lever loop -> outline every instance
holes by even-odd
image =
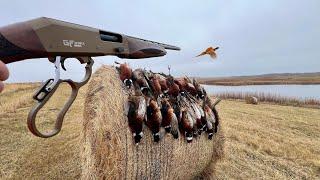
[[[79,89],[88,82],[91,76],[92,72],[92,68],[94,61],[89,57],[78,57],[77,59],[82,63],[87,63],[86,68],[85,66],[86,72],[85,76],[82,81],[78,82],[75,82],[70,79],[64,80],[59,79],[53,87],[51,87],[52,84],[54,80],[52,79],[47,80],[42,86],[35,94],[33,98],[38,101],[36,105],[33,107],[29,113],[27,122],[29,130],[36,136],[44,138],[48,138],[54,136],[60,132],[63,123],[64,117],[76,98],[78,94]],[[49,132],[47,133],[43,133],[38,130],[36,124],[36,118],[37,114],[41,108],[45,105],[55,92],[59,86],[59,85],[64,82],[65,82],[69,84],[72,89],[72,92],[69,98],[59,113],[56,120],[54,128]]]

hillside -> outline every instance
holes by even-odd
[[[291,73],[273,74],[269,74],[250,76],[237,76],[227,77],[205,78],[196,78],[200,81],[199,82],[203,84],[214,85],[238,86],[241,85],[266,85],[287,84],[301,84],[305,85],[310,84],[320,84],[320,72],[315,72],[317,73]]]
[[[226,136],[225,159],[218,164],[217,170],[217,179],[229,179],[233,178],[252,179],[262,178],[267,179],[290,179],[294,178],[301,179],[313,179],[320,178],[320,123],[320,109],[314,109],[265,104],[255,105],[249,105],[239,101],[223,101],[217,106],[222,120],[222,126]],[[85,89],[82,89],[75,103],[66,117],[62,131],[58,136],[48,139],[35,138],[27,129],[26,122],[26,116],[32,104],[31,97],[38,84],[12,84],[7,86],[5,92],[0,95],[0,167],[0,179],[41,179],[45,178],[50,179],[56,178],[63,179],[78,179],[81,171],[79,156],[80,140],[82,125],[82,115]],[[69,94],[60,90],[58,94],[40,115],[41,119],[46,118],[52,121],[57,110],[53,105],[61,105],[60,100],[66,98]],[[41,125],[50,125],[49,121],[40,121]]]

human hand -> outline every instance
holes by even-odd
[[[4,88],[4,85],[2,81],[4,81],[8,79],[9,75],[9,71],[5,64],[1,61],[0,62],[0,94]]]

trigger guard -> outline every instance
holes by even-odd
[[[64,71],[66,71],[65,62],[68,58],[66,57],[62,57],[60,61],[61,66]],[[77,57],[79,58],[75,58],[82,64],[87,62],[85,61],[89,61],[87,59],[82,57]]]
[[[77,60],[82,64],[87,63],[86,67],[85,65],[85,70],[86,70],[84,78],[81,81],[77,82],[70,79],[65,79],[61,81],[64,82],[65,82],[78,88],[79,88],[85,84],[87,83],[91,76],[92,72],[92,67],[94,63],[94,62],[91,57],[76,57]],[[62,69],[66,71],[65,64],[65,60],[66,62],[67,57],[62,57],[60,61]]]
[[[72,79],[65,79],[61,81],[64,82],[65,82],[69,84],[73,88],[79,89],[81,87],[88,82],[91,77],[92,73],[92,67],[94,62],[90,57],[87,62],[83,60],[87,60],[82,58],[77,58],[80,62],[81,64],[86,63],[88,64],[85,67],[85,74],[84,78],[80,81],[79,82],[71,80]]]

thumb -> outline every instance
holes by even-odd
[[[4,84],[0,81],[0,94],[2,92],[4,88]]]
[[[9,75],[9,71],[5,64],[1,61],[0,62],[0,81],[3,81],[8,79]]]

